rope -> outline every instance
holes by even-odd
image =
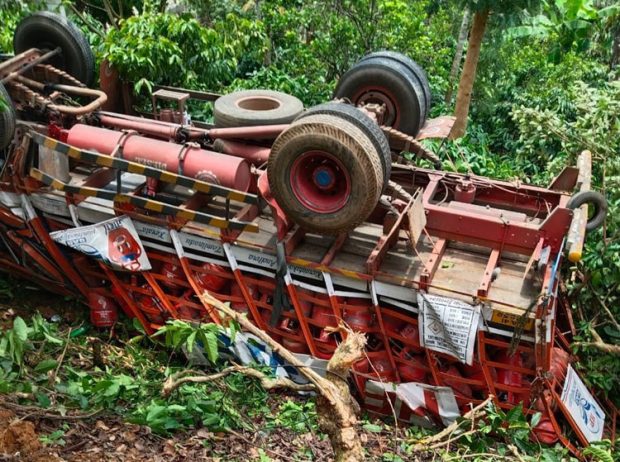
[[[426,148],[414,137],[387,126],[381,126],[382,131],[390,138],[392,138],[403,141],[408,146],[408,150],[413,153],[418,157],[424,158],[432,162],[436,169],[441,169],[441,162],[437,155]]]

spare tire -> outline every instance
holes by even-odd
[[[400,63],[407,67],[415,76],[423,89],[426,107],[425,115],[425,119],[428,118],[432,99],[430,86],[427,75],[423,68],[416,62],[407,56],[401,53],[387,50],[380,51],[371,53],[362,58],[361,62],[371,58],[388,58]]]
[[[586,225],[586,231],[592,231],[602,226],[606,217],[608,206],[606,198],[601,193],[594,191],[582,191],[573,195],[567,203],[566,207],[572,210],[576,209],[585,204],[593,206],[594,210],[592,217],[588,221]]]
[[[3,100],[0,104],[0,149],[4,149],[11,143],[15,129],[16,114],[10,97],[3,84],[0,82],[0,100]]]
[[[383,177],[380,155],[366,134],[352,123],[334,115],[317,114],[307,116],[296,121],[276,139],[272,147],[267,170],[271,193],[285,213],[303,229],[321,234],[336,235],[350,231],[363,222],[375,208],[383,188]]]
[[[13,45],[15,53],[21,53],[32,48],[36,48],[46,51],[50,51],[60,47],[62,53],[50,59],[48,63],[66,72],[88,86],[93,83],[94,71],[94,59],[92,51],[85,37],[75,24],[61,16],[50,12],[38,12],[27,17],[18,24],[13,37]]]
[[[382,123],[414,137],[425,123],[426,106],[424,91],[415,75],[404,65],[391,59],[374,57],[359,62],[343,75],[337,84],[334,94],[334,98],[347,98],[356,105],[370,103],[383,104],[386,108],[386,114]]]
[[[289,124],[303,111],[303,102],[291,95],[280,92],[268,90],[248,90],[234,92],[223,96],[217,99],[214,104],[214,118],[215,126],[223,128],[232,127]]]
[[[353,124],[365,133],[373,144],[380,156],[383,172],[383,186],[387,186],[391,173],[391,151],[388,140],[379,126],[367,115],[359,109],[351,105],[337,102],[328,102],[310,108],[301,114],[297,119],[298,120],[311,115],[322,114],[335,115]]]

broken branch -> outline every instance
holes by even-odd
[[[283,388],[290,389],[294,391],[315,391],[316,387],[311,384],[298,384],[287,378],[275,378],[269,377],[260,371],[249,367],[236,365],[227,368],[218,373],[207,375],[198,375],[188,376],[189,371],[185,371],[169,376],[165,382],[162,391],[162,396],[167,397],[180,386],[186,383],[206,383],[218,380],[232,373],[240,373],[244,375],[258,379],[265,390],[270,390]]]

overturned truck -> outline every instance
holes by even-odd
[[[27,17],[15,31],[15,54],[0,61],[0,92],[7,105],[0,114],[0,146],[3,162],[0,180],[0,268],[63,294],[80,294],[89,304],[94,325],[111,326],[120,310],[139,321],[151,334],[171,319],[223,323],[222,316],[199,296],[206,291],[226,302],[291,351],[315,361],[329,359],[344,334],[329,329],[342,323],[368,337],[367,357],[353,368],[352,387],[367,410],[421,425],[448,423],[491,394],[497,406],[508,410],[522,402],[525,414],[543,413],[531,436],[546,445],[560,441],[579,457],[582,447],[603,438],[615,438],[617,412],[611,403],[594,397],[575,371],[569,345],[575,332],[570,310],[559,291],[562,260],[579,261],[586,232],[603,224],[606,207],[604,198],[590,189],[590,155],[582,152],[577,167],[567,167],[547,188],[443,171],[439,159],[419,142],[424,138],[446,138],[454,120],[449,117],[428,120],[430,92],[425,72],[407,56],[387,51],[367,55],[339,79],[333,101],[306,109],[292,96],[270,91],[243,91],[221,96],[162,86],[153,93],[153,113],[140,115],[103,110],[120,95],[102,74],[102,90],[90,89],[94,69],[91,51],[77,28],[65,19],[46,12]],[[189,121],[184,107],[191,98],[214,100],[214,125]]]

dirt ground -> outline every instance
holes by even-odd
[[[333,461],[333,453],[328,441],[313,433],[297,434],[287,429],[279,429],[274,432],[254,432],[214,433],[201,429],[189,432],[180,432],[167,439],[152,433],[149,428],[124,422],[114,416],[94,416],[88,419],[52,419],[40,412],[24,409],[10,410],[16,406],[8,401],[0,402],[0,461],[41,462],[104,462],[128,462],[147,461],[151,462],[204,461],[238,462],[266,460],[279,461]],[[394,441],[391,435],[363,433],[362,437],[369,456],[368,460],[382,460],[383,453],[394,451]],[[57,442],[47,445],[41,442],[41,435],[49,435],[59,429],[63,430],[62,443]],[[261,455],[270,457],[261,460]]]

